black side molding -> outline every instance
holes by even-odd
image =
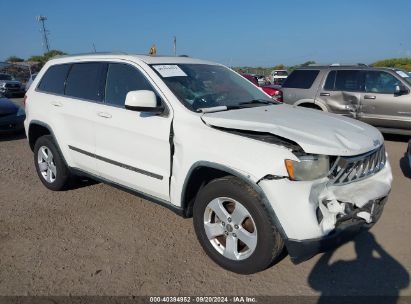
[[[97,159],[119,167],[139,173],[156,179],[162,180],[163,176],[141,169],[122,163],[109,159],[81,149],[69,145],[70,149],[77,152]]]

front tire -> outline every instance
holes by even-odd
[[[214,180],[201,189],[194,203],[193,215],[194,227],[200,243],[207,254],[218,264],[226,269],[237,273],[248,274],[264,270],[272,264],[280,255],[284,247],[284,243],[260,196],[247,184],[232,175]]]
[[[43,185],[49,189],[54,191],[58,191],[66,189],[69,184],[70,179],[71,175],[69,170],[65,163],[61,154],[57,148],[54,142],[53,137],[49,135],[46,135],[39,138],[36,142],[34,148],[34,161],[37,173]]]

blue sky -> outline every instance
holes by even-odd
[[[159,0],[139,1],[135,0],[99,1],[74,0],[64,1],[38,0],[18,1],[20,7],[16,12],[16,2],[0,1],[0,27],[1,31],[0,60],[12,55],[23,57],[42,53],[43,49],[39,25],[34,16],[41,14],[48,17],[47,24],[51,47],[70,53],[91,52],[93,42],[98,51],[122,51],[136,53],[147,53],[152,43],[156,43],[159,54],[171,54],[173,36],[177,35],[177,52],[234,66],[270,66],[280,63],[290,65],[310,60],[322,63],[369,63],[379,59],[394,57],[411,57],[410,17],[411,1],[407,0],[388,1],[370,0],[327,0],[247,1],[243,0],[175,1]]]

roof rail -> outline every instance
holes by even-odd
[[[128,53],[124,52],[91,52],[87,53],[80,53],[63,55],[59,55],[52,57],[53,59],[58,58],[63,58],[81,56],[85,56],[102,55],[128,55]]]
[[[368,65],[363,63],[351,64],[343,64],[343,65],[339,63],[333,63],[329,65],[330,67],[333,66],[351,67],[354,66],[361,66],[368,67]]]

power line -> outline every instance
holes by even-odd
[[[47,17],[40,15],[36,17],[37,21],[41,23],[42,27],[41,32],[42,30],[43,38],[43,44],[46,50],[46,52],[49,52],[50,50],[49,42],[48,37],[48,30],[46,30],[45,23],[45,22],[47,19]]]

